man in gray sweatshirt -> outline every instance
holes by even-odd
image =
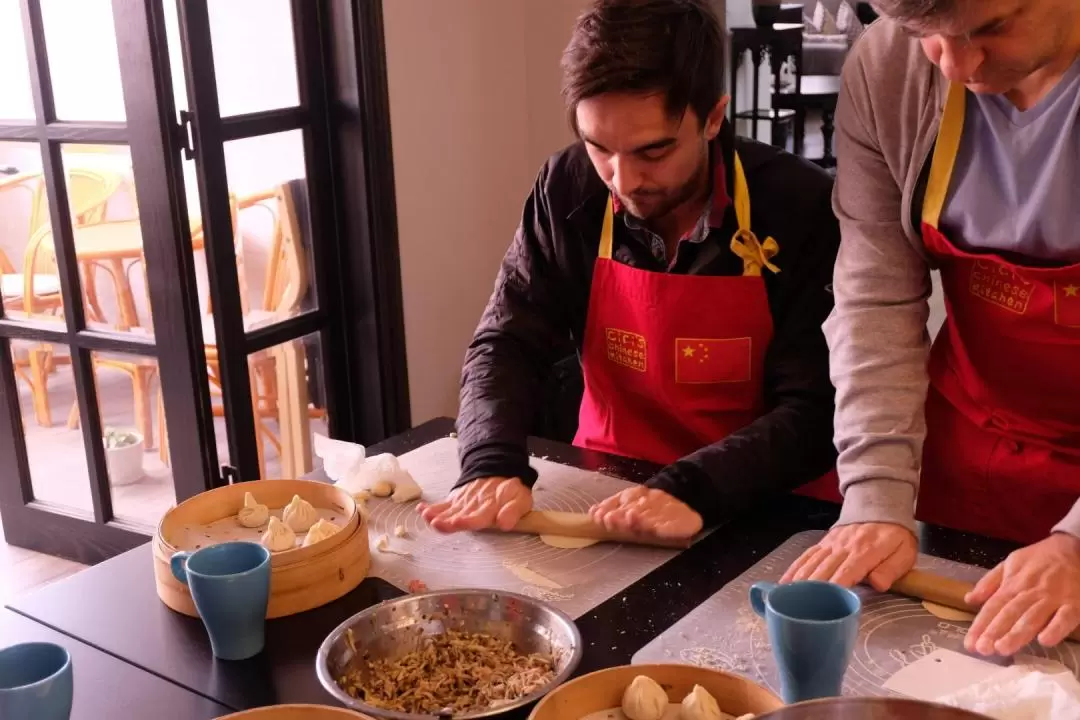
[[[847,61],[837,119],[838,176],[833,199],[843,238],[834,276],[835,309],[825,325],[837,398],[835,430],[843,508],[838,525],[789,569],[785,580],[813,578],[851,584],[865,580],[884,591],[913,566],[917,554],[916,519],[1025,544],[979,583],[966,600],[982,608],[966,638],[967,649],[985,654],[1013,654],[1033,640],[1055,646],[1080,624],[1080,300],[1080,90],[1080,3],[1075,0],[879,0],[874,4],[884,17],[862,36]],[[931,347],[926,328],[932,269],[940,271],[948,318]]]

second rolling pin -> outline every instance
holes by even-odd
[[[895,583],[891,588],[891,592],[926,601],[974,614],[980,609],[964,601],[965,595],[974,588],[973,584],[941,576],[923,570],[912,570]],[[1068,635],[1070,640],[1080,642],[1080,628]]]

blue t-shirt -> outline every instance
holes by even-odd
[[[972,251],[992,251],[1022,256],[1035,264],[1067,264],[1080,262],[1080,61],[1076,61],[1047,96],[1027,111],[1020,111],[1004,96],[967,93],[965,125],[940,225],[954,245]]]

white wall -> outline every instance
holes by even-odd
[[[542,163],[553,152],[572,140],[560,96],[559,60],[575,19],[588,0],[456,0],[447,3],[424,0],[394,0],[384,3],[384,13],[412,417],[415,424],[439,415],[456,416],[460,369],[465,350],[493,287],[498,265],[513,236],[525,198]]]

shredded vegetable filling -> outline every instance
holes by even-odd
[[[448,631],[444,634],[423,638],[421,647],[394,660],[371,660],[365,672],[353,671],[338,680],[339,685],[351,696],[380,709],[419,714],[460,713],[495,707],[515,701],[550,683],[555,675],[553,658],[544,654],[522,655],[515,650],[511,642],[483,633]]]

